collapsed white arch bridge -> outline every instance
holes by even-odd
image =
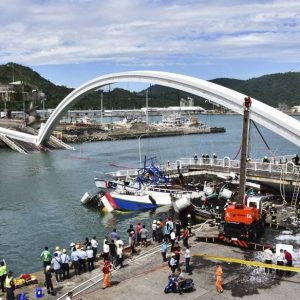
[[[55,109],[45,124],[41,126],[38,135],[33,135],[12,130],[0,127],[0,133],[10,138],[37,145],[38,146],[48,139],[61,118],[65,115],[70,108],[86,95],[104,86],[111,84],[123,82],[139,82],[156,84],[181,90],[204,98],[227,108],[239,114],[243,114],[244,97],[248,96],[228,88],[203,80],[193,77],[168,72],[150,71],[128,71],[130,72],[114,73],[98,77],[81,85],[64,98]],[[251,113],[250,118],[254,121],[269,129],[300,147],[300,122],[270,106],[263,103],[255,99],[252,99]]]

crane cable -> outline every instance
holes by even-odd
[[[262,139],[267,148],[271,154],[271,155],[274,159],[275,156],[275,154],[272,150],[271,147],[270,147],[260,131],[256,124],[252,119],[251,121],[255,127],[257,131]]]

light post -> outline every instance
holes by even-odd
[[[101,124],[103,124],[103,92],[101,92]]]
[[[144,135],[140,135],[138,138],[139,155],[140,163],[140,168],[142,168],[142,161],[141,146],[141,138],[145,136],[147,136],[147,134],[142,134]]]
[[[46,98],[44,98],[46,97],[42,98],[42,102],[43,114],[43,119],[45,120],[46,119],[45,112],[45,104]]]

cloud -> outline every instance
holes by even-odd
[[[181,64],[196,64],[223,59],[250,59],[299,63],[300,33],[299,15],[300,9],[300,2],[289,0],[267,1],[243,1],[215,0],[207,1],[113,0],[109,1],[85,0],[1,0],[0,5],[0,24],[1,28],[0,39],[0,63],[11,61],[32,65],[74,63],[97,61],[109,61],[115,64],[138,66]]]

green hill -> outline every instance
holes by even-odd
[[[225,78],[212,79],[211,82],[233,89],[257,99],[274,107],[284,103],[290,106],[296,105],[300,103],[300,72],[290,72],[286,73],[282,73],[267,75],[247,80],[241,80]],[[60,101],[74,89],[57,85],[44,78],[28,67],[13,63],[9,63],[4,65],[0,65],[0,84],[4,84],[14,81],[23,81],[29,83],[34,87],[44,92],[47,99],[46,108],[55,108]],[[178,106],[180,98],[193,97],[195,101],[195,105],[199,105],[207,108],[211,107],[204,99],[178,90],[158,85],[154,85],[149,88],[149,106],[155,107]],[[104,92],[104,109],[119,109],[140,108],[145,106],[145,98],[146,90],[138,92],[131,92],[120,88],[116,88],[109,92]],[[100,95],[101,91],[96,91],[87,96],[76,105],[73,109],[100,109]],[[13,109],[22,109],[22,103],[17,102],[8,103],[8,108]],[[0,103],[0,109],[3,109],[3,103]]]

